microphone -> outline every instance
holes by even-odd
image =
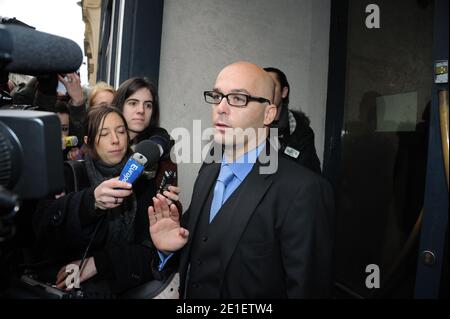
[[[158,162],[160,157],[160,151],[157,144],[149,140],[145,140],[135,145],[135,152],[128,160],[120,175],[119,180],[122,181],[127,182],[132,184],[141,174],[146,166],[154,164]]]
[[[171,148],[173,145],[172,141],[164,136],[160,135],[154,135],[145,140],[151,141],[156,144],[159,150],[160,157],[162,157],[169,153]],[[135,151],[136,146],[140,144],[139,143],[135,145],[130,146],[132,150]]]
[[[81,48],[73,41],[65,38],[24,27],[15,25],[0,25],[0,70],[5,66],[4,71],[25,74],[33,75],[55,73],[69,73],[74,72],[79,69],[83,59]]]
[[[64,136],[63,138],[65,147],[74,147],[78,145],[78,140],[77,136]]]
[[[169,152],[170,152],[171,147],[170,142],[171,141],[162,136],[158,135],[154,135],[149,138],[149,140],[157,144],[160,151],[160,157],[161,157]]]

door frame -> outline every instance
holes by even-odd
[[[446,253],[446,236],[448,225],[448,212],[449,196],[443,161],[443,155],[439,114],[439,102],[438,95],[441,90],[448,90],[448,84],[436,84],[433,80],[428,148],[427,169],[424,204],[424,211],[417,266],[415,293],[415,298],[436,298],[440,297],[442,270],[446,271],[443,266]],[[448,35],[449,21],[448,16],[449,4],[448,0],[435,0],[434,6],[433,47],[433,61],[448,60]],[[448,282],[443,285],[448,285]]]
[[[445,178],[440,132],[438,109],[438,91],[444,89],[448,90],[448,84],[432,84],[432,98],[426,181],[425,187],[424,210],[417,267],[415,293],[415,298],[438,298],[439,296],[444,257],[448,257],[447,247],[448,209],[449,194]],[[335,188],[339,184],[342,146],[341,139],[343,130],[346,86],[347,50],[348,17],[349,0],[331,0],[330,42],[328,81],[323,168],[323,174]],[[448,60],[448,0],[434,0],[433,61],[440,60]],[[424,257],[423,252],[427,250],[432,251],[436,257],[432,265],[424,263]],[[335,287],[350,296],[357,297],[340,284],[335,281]]]

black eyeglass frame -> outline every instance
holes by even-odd
[[[271,100],[261,97],[257,97],[249,95],[244,93],[234,92],[227,94],[226,95],[220,92],[214,91],[204,91],[204,96],[205,102],[209,103],[210,104],[220,104],[224,97],[226,98],[229,105],[236,107],[245,107],[247,106],[249,102],[254,101],[261,103],[267,103],[271,104]],[[243,105],[237,105],[230,103],[229,96],[231,95],[235,95],[244,96],[246,99],[246,103]],[[211,102],[207,100],[207,96],[212,96],[208,94],[217,94],[221,96],[220,100],[218,103],[214,102]]]

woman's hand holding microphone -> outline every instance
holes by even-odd
[[[124,199],[132,194],[132,185],[129,183],[120,181],[118,177],[104,181],[94,189],[95,204],[95,208],[98,208],[104,210],[115,208],[119,206],[123,203]]]

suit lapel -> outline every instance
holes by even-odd
[[[222,149],[222,146],[212,143],[207,157],[204,163],[211,163],[209,164],[204,164],[199,171],[195,186],[193,190],[190,208],[189,207],[189,212],[187,228],[192,235],[196,228],[199,216],[208,197],[210,191],[214,186],[220,170],[222,158],[222,152],[215,157],[214,152]],[[189,251],[193,236],[190,236],[188,244]]]
[[[196,186],[193,192],[191,203],[189,210],[189,214],[187,223],[184,227],[188,229],[190,233],[188,241],[186,247],[183,251],[180,262],[180,265],[183,269],[187,267],[191,247],[194,236],[200,215],[204,205],[208,197],[210,191],[213,187],[219,173],[221,163],[213,163],[207,165],[200,170],[198,177]]]
[[[220,255],[221,261],[220,277],[221,285],[223,280],[225,271],[242,235],[246,228],[249,220],[263,197],[272,184],[272,175],[263,175],[259,173],[260,163],[257,162],[247,177],[239,187],[243,189],[240,190],[239,198],[237,198],[237,209],[231,210],[223,213],[230,214],[229,223],[227,228],[227,243],[224,245]]]
[[[203,169],[198,178],[198,182],[195,189],[193,191],[193,195],[191,203],[189,221],[187,226],[190,232],[194,233],[196,228],[197,222],[201,212],[209,194],[209,191],[213,188],[220,170],[221,163],[213,163],[203,168]]]
[[[239,187],[242,188],[238,199],[238,209],[226,211],[226,213],[231,215],[229,219],[229,224],[224,226],[229,232],[227,238],[228,242],[224,244],[220,254],[221,259],[219,276],[220,280],[220,288],[222,285],[225,271],[241,237],[246,228],[248,222],[261,200],[272,184],[272,174],[260,174],[261,163],[258,159],[253,168],[249,174]],[[180,284],[183,289],[182,294],[185,290],[186,274],[192,242],[201,212],[211,190],[214,186],[220,170],[221,163],[216,161],[204,167],[200,170],[196,186],[193,191],[193,195],[189,212],[187,227],[190,233],[189,239],[185,249],[183,251],[180,262],[181,269],[180,270],[182,276]]]

